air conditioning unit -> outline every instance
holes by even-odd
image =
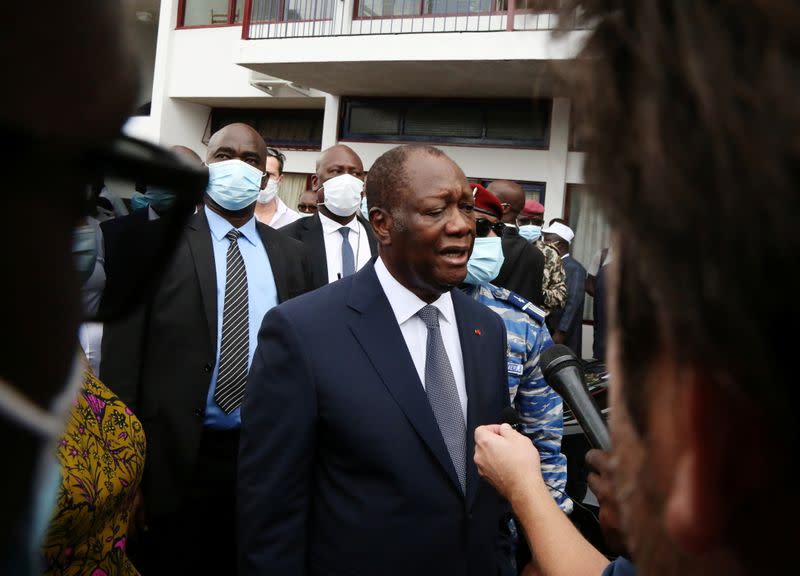
[[[251,71],[250,76],[250,85],[260,90],[273,97],[311,97],[311,89],[292,82],[267,75],[259,72]]]

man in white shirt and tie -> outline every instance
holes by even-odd
[[[360,206],[365,174],[362,161],[352,149],[345,145],[336,145],[324,150],[316,164],[316,172],[312,179],[312,187],[317,192],[318,211],[316,215],[301,219],[281,229],[281,231],[305,244],[312,270],[313,288],[318,288],[353,273],[365,265],[378,250],[373,232],[367,222],[360,215]]]

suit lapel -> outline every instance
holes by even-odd
[[[282,252],[275,244],[269,236],[270,229],[267,226],[257,222],[256,227],[267,254],[268,262],[272,272],[276,288],[279,303],[286,301],[289,297],[288,290],[287,267],[285,256]]]
[[[200,209],[190,220],[186,227],[186,235],[192,255],[204,306],[211,341],[214,349],[216,348],[217,326],[217,288],[216,271],[210,230],[204,209]]]
[[[464,364],[465,384],[468,399],[467,414],[467,450],[466,455],[467,489],[466,508],[469,510],[474,502],[478,480],[477,469],[473,459],[474,449],[474,431],[479,421],[478,411],[480,394],[476,390],[483,380],[478,360],[482,354],[479,349],[480,341],[477,335],[481,327],[474,321],[467,308],[464,300],[470,298],[459,290],[455,289],[451,291]]]
[[[350,323],[350,329],[369,358],[389,392],[404,413],[407,419],[447,473],[456,488],[460,493],[460,483],[429,403],[393,312],[374,271],[374,264],[371,262],[355,275],[351,295],[350,306],[362,314]]]
[[[314,216],[307,218],[308,222],[301,239],[305,246],[311,264],[313,268],[313,274],[315,286],[322,286],[328,284],[328,278],[327,259],[322,226],[319,215],[315,214]]]

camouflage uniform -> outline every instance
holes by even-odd
[[[566,275],[558,252],[553,248],[545,244],[541,238],[540,238],[533,243],[544,254],[544,267],[542,284],[543,306],[547,313],[565,307],[567,296]]]
[[[566,496],[567,466],[566,458],[560,451],[563,428],[563,406],[561,397],[545,382],[539,364],[539,358],[542,351],[554,345],[545,324],[543,311],[511,291],[488,284],[477,286],[468,286],[466,293],[491,309],[501,317],[507,329],[507,370],[510,401],[522,419],[522,432],[532,440],[540,455],[542,475],[555,501],[567,513],[572,512],[573,502]]]

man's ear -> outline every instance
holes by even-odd
[[[673,409],[685,411],[681,422],[685,429],[674,433],[679,437],[672,477],[666,497],[665,520],[667,532],[677,544],[691,554],[705,554],[724,544],[731,522],[737,521],[732,512],[737,509],[736,502],[739,497],[747,497],[738,489],[744,475],[757,483],[759,466],[750,456],[749,452],[759,453],[758,447],[753,450],[751,443],[743,438],[744,422],[752,424],[753,412],[747,410],[747,403],[729,386],[724,386],[716,375],[690,368]]]
[[[317,191],[319,182],[316,174],[311,175],[311,187],[314,192],[316,192]]]
[[[387,246],[391,245],[391,236],[390,232],[394,225],[392,215],[382,208],[372,207],[369,212],[369,220],[378,243],[383,246]]]

